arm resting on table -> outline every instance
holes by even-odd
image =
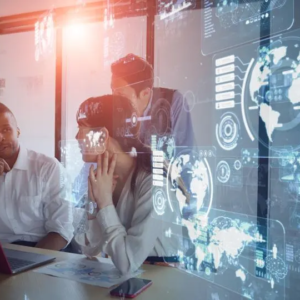
[[[56,250],[58,251],[62,249],[66,246],[68,242],[61,236],[58,233],[50,232],[41,240],[37,243],[36,247],[39,248],[51,250]]]

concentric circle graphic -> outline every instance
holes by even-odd
[[[242,165],[240,160],[236,160],[234,163],[234,168],[238,171],[241,169]]]
[[[231,173],[231,170],[229,164],[225,161],[220,161],[217,166],[217,178],[219,182],[223,183],[227,183],[229,181]]]
[[[221,148],[227,151],[230,151],[236,148],[240,134],[240,124],[238,119],[235,114],[231,113],[226,113],[221,116],[221,119],[220,124],[216,124],[216,137],[219,144]]]
[[[153,198],[153,206],[156,213],[156,214],[160,216],[164,214],[165,212],[167,199],[165,194],[163,190],[159,189],[154,193]]]

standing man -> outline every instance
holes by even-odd
[[[176,90],[164,88],[154,88],[154,75],[152,66],[142,58],[133,54],[129,54],[111,65],[112,78],[111,83],[112,93],[124,96],[130,99],[132,103],[138,112],[138,116],[141,121],[140,139],[145,144],[151,146],[151,136],[156,135],[157,137],[170,136],[174,138],[176,146],[193,146],[194,142],[194,135],[192,125],[191,116],[189,112],[184,109],[184,97]]]
[[[67,197],[67,183],[63,168],[57,160],[31,150],[28,150],[19,143],[20,130],[17,125],[17,122],[13,114],[4,104],[0,103],[0,241],[54,250],[61,250],[72,240],[74,230],[73,227],[72,206]]]

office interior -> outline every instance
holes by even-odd
[[[195,141],[189,153],[193,153],[193,158],[185,162],[186,148],[174,145],[169,159],[170,169],[181,160],[183,174],[186,167],[191,177],[196,178],[200,167],[202,174],[196,184],[203,184],[205,188],[201,195],[190,187],[190,191],[196,198],[207,221],[205,227],[210,233],[210,238],[197,232],[198,222],[191,218],[182,225],[189,231],[198,233],[178,249],[179,263],[176,267],[155,266],[157,273],[168,268],[181,274],[175,287],[179,291],[172,299],[230,300],[234,299],[289,300],[299,299],[300,259],[300,52],[300,2],[296,0],[136,0],[9,0],[0,0],[0,102],[8,106],[14,113],[21,129],[20,141],[25,147],[57,159],[65,168],[71,182],[75,181],[84,165],[75,136],[78,130],[76,114],[81,103],[88,98],[111,94],[111,63],[130,53],[140,56],[152,66],[154,71],[154,86],[178,90],[182,96],[182,109],[191,116]],[[166,281],[159,288],[167,294],[152,294],[155,284],[138,297],[142,299],[169,299],[167,293],[175,288],[171,279],[158,277]],[[33,289],[20,299],[37,299]],[[55,294],[60,299],[70,299],[66,290]],[[87,294],[81,290],[73,299],[87,299]],[[66,279],[57,279],[61,288]],[[41,31],[41,23],[48,34]],[[97,296],[97,290],[93,286],[93,293]],[[156,140],[165,141],[161,135]]]

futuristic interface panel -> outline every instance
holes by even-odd
[[[256,0],[252,1],[246,0],[203,0],[202,19],[202,26],[201,30],[202,38],[202,53],[205,55],[211,54],[230,47],[251,41],[286,30],[292,26],[294,17],[294,0]]]
[[[300,78],[300,42],[299,31],[293,31],[263,41],[259,44],[255,43],[214,56],[213,65],[215,76],[214,84],[216,116],[216,137],[218,144],[225,152],[236,151],[239,145],[255,145],[257,141],[267,148],[285,147],[299,149],[299,140],[294,138],[299,130],[300,119],[299,118],[300,100],[299,96]],[[242,155],[256,156],[249,150],[244,150]]]
[[[201,41],[200,56],[201,92],[195,97],[196,90],[187,89],[184,93],[184,109],[196,115],[195,132],[200,137],[192,148],[175,144],[175,133],[156,136],[152,131],[153,167],[153,196],[154,216],[170,225],[163,236],[173,246],[177,243],[176,254],[179,259],[179,269],[194,275],[205,281],[206,299],[295,299],[299,298],[300,250],[300,55],[299,3],[292,0],[203,0],[201,8]],[[202,142],[203,130],[209,138]]]
[[[285,299],[285,279],[288,273],[288,265],[285,259],[286,255],[286,239],[284,225],[278,220],[258,218],[253,203],[257,204],[257,196],[249,185],[249,199],[240,207],[234,202],[245,202],[243,182],[245,174],[242,170],[242,161],[224,158],[216,165],[216,148],[199,147],[193,148],[179,147],[171,153],[177,153],[170,161],[166,176],[161,176],[161,183],[153,182],[153,195],[154,217],[168,223],[169,227],[164,234],[164,238],[177,247],[177,252],[171,254],[179,256],[179,269],[199,277],[214,284],[251,299],[256,299],[260,290],[265,290],[266,299]],[[247,176],[251,176],[253,190],[257,190],[258,172],[258,167],[252,167]],[[163,161],[164,151],[158,150],[153,152],[156,158],[161,157],[160,161]],[[236,178],[241,178],[236,185],[234,179],[229,180],[233,173]],[[158,170],[157,159],[153,158],[153,167]],[[153,171],[153,179],[160,179],[155,176],[159,171]],[[248,214],[241,213],[246,210]]]

